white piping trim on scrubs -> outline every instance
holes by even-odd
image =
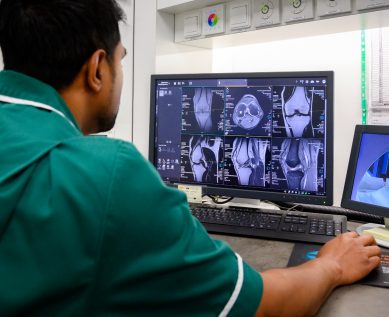
[[[229,314],[237,299],[240,293],[243,284],[244,276],[243,265],[243,261],[240,255],[236,253],[237,260],[238,264],[238,276],[236,285],[234,290],[229,300],[223,310],[219,315],[219,317],[225,317]]]
[[[2,95],[0,95],[0,101],[7,103],[22,105],[31,106],[35,108],[47,110],[55,113],[59,115],[65,119],[67,121],[76,129],[77,129],[75,126],[63,113],[56,109],[52,107],[45,104],[33,101],[16,98]]]

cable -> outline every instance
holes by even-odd
[[[213,203],[221,205],[221,204],[225,204],[233,200],[235,198],[233,197],[219,196],[207,195],[203,195],[203,197],[207,196],[208,197],[212,200]],[[219,199],[224,199],[223,201],[219,201]]]
[[[346,216],[348,220],[352,220],[356,221],[377,223],[380,224],[384,224],[384,218],[380,216],[370,214],[334,206],[311,205],[307,204],[298,204],[286,202],[276,202],[265,200],[262,202],[273,205],[281,209],[280,210],[288,212],[293,211],[330,214],[341,215]],[[213,203],[220,205],[225,204],[233,200],[234,197],[219,196],[207,195],[203,195],[203,197],[207,196],[211,199]],[[221,202],[220,199],[225,199]]]
[[[275,206],[279,208],[283,211],[297,211],[297,209],[295,209],[301,205],[295,204],[294,203],[291,207],[290,205],[286,206],[281,203],[277,203],[267,200],[262,201],[267,204],[270,204]]]
[[[357,211],[335,206],[327,206],[317,205],[301,204],[297,205],[290,203],[279,203],[281,206],[293,208],[296,210],[304,212],[322,213],[342,215],[346,216],[348,220],[352,220],[365,222],[369,222],[381,224],[384,224],[384,218],[380,216],[375,215]]]

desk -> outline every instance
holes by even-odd
[[[378,317],[387,316],[389,311],[389,289],[374,287],[363,285],[351,285],[338,288],[332,293],[317,315],[319,317]],[[290,242],[227,236],[212,234],[215,239],[224,240],[252,266],[259,271],[263,271],[272,268],[281,268],[286,267],[293,248],[294,244]],[[360,224],[349,222],[348,227],[351,231]]]

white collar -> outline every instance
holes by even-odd
[[[67,118],[62,112],[48,105],[41,103],[29,100],[21,99],[7,96],[3,95],[0,95],[0,100],[1,102],[15,104],[28,106],[53,112],[59,115],[65,119],[68,123],[78,130],[72,121]]]

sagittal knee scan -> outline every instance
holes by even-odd
[[[240,87],[234,88],[230,87],[226,89],[226,116],[225,131],[226,135],[268,136],[271,136],[272,107],[272,91],[270,87]]]
[[[197,182],[217,184],[222,182],[223,142],[222,137],[208,136],[199,136],[183,135],[181,141],[182,146],[181,155],[181,178],[189,182]]]
[[[272,177],[272,188],[287,188],[293,191],[305,191],[324,192],[324,177],[325,173],[324,160],[324,145],[322,140],[314,139],[292,139],[290,138],[273,140]]]
[[[384,207],[389,207],[389,186],[388,182],[389,176],[389,152],[387,152],[376,160],[366,172],[361,181],[358,187],[356,199],[359,201],[367,203]]]
[[[273,136],[294,138],[305,137],[311,137],[320,138],[325,136],[325,102],[326,98],[324,88],[319,86],[317,87],[313,86],[309,87],[297,86],[274,86],[273,102]]]
[[[224,112],[224,89],[214,88],[198,88],[186,87],[182,89],[182,132],[187,133],[223,133],[224,125],[223,126]]]
[[[225,137],[225,150],[224,179],[226,185],[237,185],[259,187],[270,187],[270,138],[257,138],[235,137]]]

